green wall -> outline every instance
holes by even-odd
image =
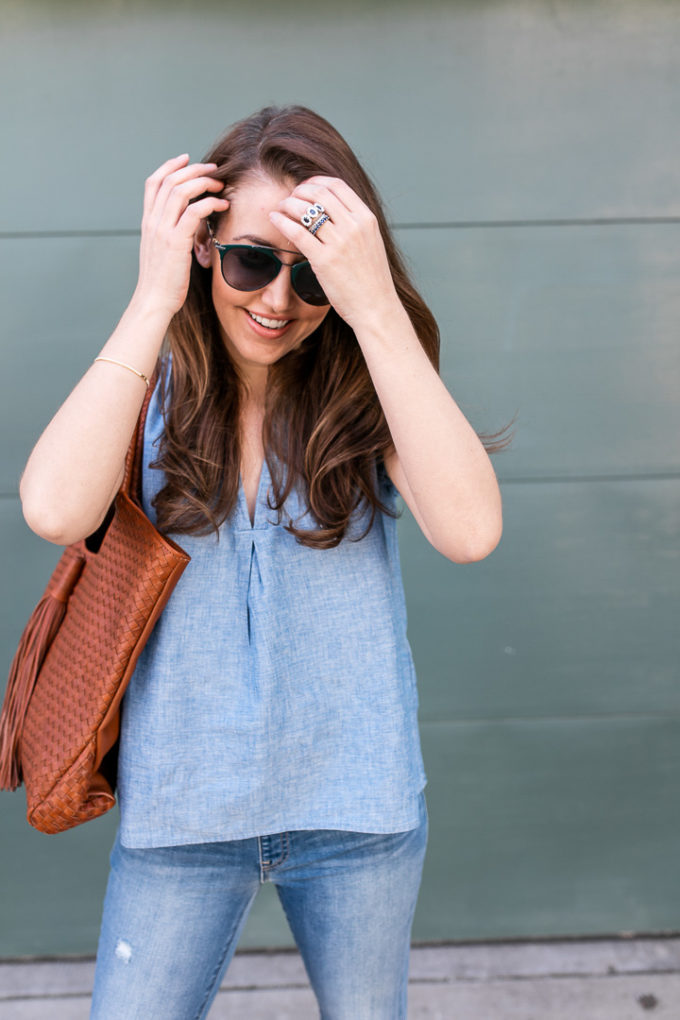
[[[680,930],[676,885],[680,844],[680,685],[679,681],[680,379],[677,326],[680,316],[680,141],[676,128],[680,86],[678,5],[660,0],[456,2],[250,3],[101,2],[97,4],[0,0],[0,83],[3,165],[0,195],[0,292],[2,352],[0,516],[5,562],[0,638],[3,672],[59,550],[37,539],[23,523],[17,496],[19,474],[37,436],[108,336],[134,287],[143,179],[166,157],[185,150],[198,159],[228,123],[268,102],[302,102],[317,108],[347,136],[379,184],[403,249],[443,328],[443,377],[477,428],[491,431],[517,415],[514,446],[495,460],[504,495],[505,533],[499,549],[483,563],[456,567],[433,552],[406,513],[400,523],[411,640],[418,669],[431,839],[413,936],[416,941]],[[39,835],[25,823],[23,792],[0,796],[0,955],[94,953],[115,814],[57,837]],[[291,945],[293,941],[271,885],[257,898],[241,946]]]

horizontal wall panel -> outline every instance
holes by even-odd
[[[491,722],[473,724],[425,723],[422,727],[423,749],[429,780],[426,791],[431,834],[413,930],[415,942],[672,931],[680,930],[680,907],[668,891],[676,886],[680,838],[675,820],[680,767],[680,719]],[[4,920],[0,934],[0,955],[94,953],[110,850],[115,832],[116,812],[55,837],[32,831],[23,818],[23,792],[3,795],[0,888]],[[239,946],[292,946],[291,934],[273,888],[259,892]]]
[[[45,3],[4,0],[0,17],[0,89],[5,159],[0,221],[4,230],[57,230],[135,227],[141,203],[141,182],[162,160],[186,150],[198,159],[227,124],[272,101],[305,103],[318,109],[345,133],[381,184],[395,219],[411,221],[680,215],[680,138],[676,130],[680,22],[675,5],[662,0],[574,3],[569,0],[510,2],[350,2],[332,6],[298,0],[293,9],[267,0],[192,3]]]
[[[680,315],[680,256],[675,229],[668,226],[635,226],[435,231],[413,230],[399,232],[399,239],[426,300],[431,304],[442,332],[442,373],[449,389],[478,429],[492,432],[516,417],[516,435],[511,448],[496,459],[496,469],[504,478],[656,473],[680,470],[680,348],[676,337]]]
[[[426,792],[430,822],[430,840],[414,927],[415,940],[484,939],[679,931],[680,905],[674,891],[677,887],[680,834],[677,824],[677,793],[680,782],[680,718],[663,719],[530,721],[469,724],[427,723],[422,726],[424,757],[429,780]]]
[[[409,633],[419,678],[420,720],[596,715],[680,712],[678,665],[680,658],[680,479],[676,480],[503,485],[504,533],[499,547],[484,561],[466,565],[452,564],[427,544],[407,510],[400,522],[401,552],[409,618]]]
[[[2,924],[0,928],[0,957],[95,954],[109,863],[109,855],[115,836],[117,808],[100,818],[60,834],[48,835],[33,829],[25,819],[26,805],[24,792],[22,788],[12,794],[0,792],[0,856],[2,863],[0,874],[0,900],[2,904]]]
[[[79,238],[0,240],[0,301],[3,311],[0,338],[5,366],[0,381],[0,432],[3,451],[0,470],[0,492],[16,494],[21,473],[34,442],[112,333],[134,290],[137,277],[139,237]],[[40,268],[38,293],[36,261]]]
[[[451,391],[478,430],[493,431],[517,417],[513,446],[497,458],[496,467],[502,478],[680,472],[680,349],[677,342],[677,323],[680,319],[680,253],[671,227],[636,226],[485,230],[400,230],[397,235],[421,289],[436,314],[442,333],[442,373]],[[114,328],[133,290],[136,281],[139,238],[129,237],[0,240],[0,298],[4,312],[1,334],[7,369],[0,384],[2,437],[5,447],[0,476],[0,491],[13,492],[34,441]],[[36,300],[35,257],[40,257],[40,297]]]

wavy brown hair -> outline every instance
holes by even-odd
[[[341,541],[356,510],[370,508],[369,529],[377,511],[392,512],[380,499],[377,467],[394,444],[359,345],[351,328],[331,308],[321,325],[297,347],[268,368],[263,431],[264,449],[272,480],[269,505],[281,515],[291,488],[299,485],[317,528],[298,528],[294,520],[285,525],[300,543],[317,548],[331,548]],[[211,297],[211,270],[201,267],[194,255],[187,300],[172,320],[167,337],[173,360],[169,387],[165,371],[160,378],[165,428],[154,467],[164,470],[167,482],[154,501],[159,529],[169,532],[201,534],[217,531],[237,501],[241,455],[239,422],[244,390],[221,337]],[[297,184],[318,173],[343,179],[376,215],[397,293],[432,364],[439,370],[439,332],[434,317],[414,287],[392,237],[377,192],[347,143],[326,120],[304,106],[268,107],[234,125],[204,157],[218,166],[214,176],[231,189],[254,174]]]

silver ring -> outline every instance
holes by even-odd
[[[314,222],[312,226],[308,228],[310,233],[314,235],[324,223],[330,220],[330,217],[324,213]]]
[[[315,219],[326,211],[321,203],[317,203],[310,205],[301,217],[301,221],[304,226],[309,229],[313,223]]]

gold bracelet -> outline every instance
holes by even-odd
[[[146,375],[129,365],[111,358],[101,356],[94,359],[95,362],[99,361],[108,362],[126,368],[138,376],[144,381],[147,388],[149,387],[149,380]]]

